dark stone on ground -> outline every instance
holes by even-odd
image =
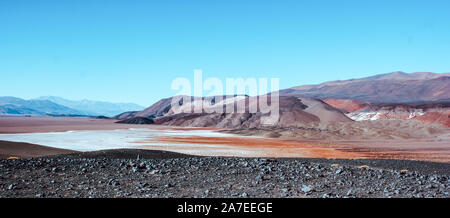
[[[118,121],[115,123],[130,124],[154,124],[154,120],[149,118],[143,117],[135,117],[127,119]]]
[[[308,159],[239,158],[227,157],[199,157],[169,152],[159,151],[122,149],[71,154],[19,160],[0,160],[0,197],[81,197],[85,198],[92,197],[244,197],[310,197],[329,198],[354,197],[361,198],[374,197],[378,198],[393,197],[428,197],[449,198],[450,186],[449,164],[412,161],[384,160],[342,160]],[[360,165],[368,165],[370,168],[360,169]]]

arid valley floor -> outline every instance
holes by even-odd
[[[325,133],[316,133],[317,128],[251,129],[240,130],[201,128],[181,128],[168,126],[117,124],[114,120],[85,118],[49,117],[18,117],[10,116],[0,118],[0,168],[0,197],[7,197],[445,197],[449,197],[450,185],[450,152],[448,134],[444,128],[426,126],[421,130],[415,126],[417,137],[410,137],[399,131],[392,131],[402,125],[414,126],[420,124],[391,123],[392,127],[386,125],[373,131],[378,134],[376,138],[369,138],[370,132],[357,125],[341,129],[364,132],[344,138],[342,133],[334,132],[335,138],[328,140],[321,139]],[[102,147],[84,150],[79,147],[79,141],[70,145],[72,134],[84,137],[82,143],[102,143]],[[97,141],[109,134],[126,136],[116,138],[123,144],[113,148],[108,140]],[[76,149],[67,149],[72,145]]]

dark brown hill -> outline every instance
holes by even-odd
[[[141,117],[152,119],[155,124],[178,126],[209,127],[226,128],[250,128],[264,126],[298,126],[310,123],[351,122],[351,120],[340,111],[317,99],[305,98],[299,98],[291,96],[279,96],[279,116],[270,116],[270,113],[261,112],[259,106],[256,112],[249,110],[250,105],[259,105],[259,99],[262,97],[234,96],[221,101],[214,97],[202,98],[194,98],[192,102],[186,102],[180,105],[183,107],[190,108],[192,104],[201,103],[207,108],[216,108],[240,102],[245,102],[245,110],[241,113],[231,113],[226,111],[223,113],[207,113],[204,111],[201,113],[194,113],[178,112],[171,107],[172,98],[162,100],[142,111],[133,114],[131,118],[121,121],[123,123],[133,123],[135,118]],[[270,97],[268,102],[270,103]]]
[[[152,119],[143,117],[135,117],[131,118],[123,120],[116,122],[117,123],[135,124],[152,124],[155,122]]]

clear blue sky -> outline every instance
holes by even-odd
[[[293,1],[207,0],[203,1],[187,0],[136,1],[64,0],[47,1],[43,0],[0,0],[0,96],[8,95],[31,99],[43,95],[54,95],[72,99],[90,99],[117,102],[132,102],[147,106],[162,98],[177,93],[169,88],[174,77],[193,77],[193,69],[202,69],[205,77],[278,77],[282,88],[331,80],[355,78],[396,71],[412,72],[423,71],[442,73],[450,71],[450,0],[398,1],[361,1],[332,0],[328,1]]]

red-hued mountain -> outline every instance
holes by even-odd
[[[437,123],[445,126],[450,128],[450,110],[447,109],[446,111],[438,112],[430,112],[423,114],[425,115],[415,117],[414,119],[426,123]]]
[[[343,80],[327,82],[317,85],[311,85],[299,86],[279,91],[280,95],[301,96],[322,99],[347,99],[356,100],[364,102],[385,103],[398,103],[409,102],[432,101],[445,101],[450,100],[450,73],[442,74],[422,72],[409,74],[401,72],[393,72],[395,73],[384,74],[358,79]]]
[[[365,103],[354,100],[340,99],[328,99],[324,101],[336,108],[341,109],[347,116],[356,121],[371,120],[394,119],[406,119],[417,120],[426,123],[435,123],[450,127],[450,102],[428,102],[406,103],[389,104],[377,103]]]

